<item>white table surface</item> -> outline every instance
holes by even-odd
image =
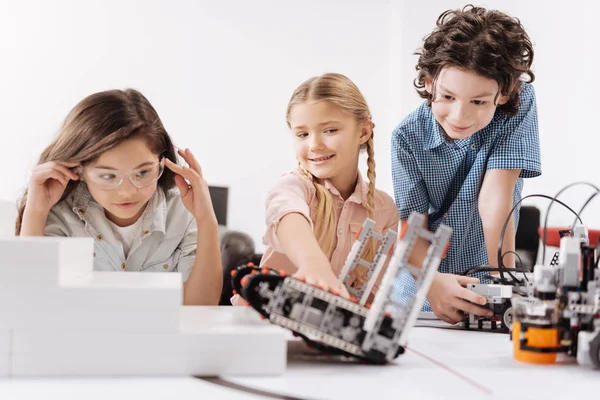
[[[583,368],[572,361],[548,365],[523,364],[513,359],[511,342],[506,334],[425,327],[413,328],[407,352],[399,357],[393,365],[373,366],[333,360],[317,360],[315,356],[303,354],[298,342],[291,343],[286,374],[275,377],[221,377],[223,381],[249,388],[279,394],[276,398],[325,399],[352,399],[369,400],[377,398],[406,399],[450,398],[455,399],[537,399],[572,398],[589,399],[597,397],[600,392],[600,371]],[[29,399],[33,398],[54,399],[175,399],[259,399],[264,397],[192,377],[175,377],[171,378],[59,379],[30,379],[0,380],[0,399]]]

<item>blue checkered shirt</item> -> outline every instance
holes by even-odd
[[[429,220],[429,230],[435,231],[441,222],[450,226],[453,230],[446,258],[441,261],[439,272],[459,274],[473,267],[488,264],[488,260],[482,224],[478,209],[479,188],[484,176],[486,160],[489,151],[487,169],[522,169],[514,191],[514,203],[520,200],[524,179],[541,175],[541,169],[537,114],[534,87],[529,84],[523,84],[520,96],[521,103],[517,115],[510,117],[497,110],[490,124],[468,138],[452,141],[447,139],[428,106],[424,103],[402,121],[393,132],[391,144],[392,160],[392,171],[395,199],[401,219],[407,219],[412,211],[431,214],[439,210],[458,169],[466,157],[473,159],[473,164],[460,189],[456,198],[444,215],[437,221]],[[393,300],[404,304],[415,290],[414,279],[407,273],[401,275],[394,284]],[[431,311],[430,303],[424,302],[423,311]],[[518,208],[515,215],[515,224],[518,224]]]

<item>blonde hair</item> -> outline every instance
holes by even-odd
[[[363,123],[372,119],[371,113],[364,97],[358,88],[350,79],[343,75],[335,73],[328,73],[317,77],[314,77],[302,83],[294,92],[288,104],[286,118],[289,127],[290,125],[290,113],[294,106],[310,101],[325,101],[338,106],[353,116],[358,123]],[[319,244],[326,255],[330,257],[332,252],[335,235],[335,214],[331,193],[307,170],[302,168],[303,173],[311,180],[316,190],[318,205],[314,231]],[[371,136],[361,149],[366,149],[368,170],[367,175],[369,182],[366,206],[369,218],[373,219],[374,209],[375,179],[376,179],[374,153],[373,131]],[[371,260],[375,253],[375,242],[371,241],[362,257]]]

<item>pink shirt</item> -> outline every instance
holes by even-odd
[[[287,257],[279,244],[276,234],[278,224],[284,216],[290,213],[298,213],[304,216],[313,228],[317,210],[317,203],[316,190],[310,179],[298,168],[290,172],[283,174],[268,194],[266,202],[266,215],[267,231],[263,239],[268,247],[265,252],[260,264],[276,270],[284,270],[291,274],[295,273],[297,268]],[[345,202],[337,190],[327,179],[323,184],[331,193],[333,200],[336,222],[336,240],[330,260],[333,271],[339,276],[359,229],[368,216],[368,212],[365,206],[367,202],[368,182],[364,181],[359,173],[355,190]],[[374,196],[374,209],[375,231],[380,234],[390,229],[398,231],[399,215],[394,200],[386,193],[376,189]],[[383,275],[383,271],[376,284],[375,291]]]

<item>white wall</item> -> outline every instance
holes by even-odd
[[[142,91],[154,105],[178,147],[191,147],[199,160],[209,183],[230,186],[229,227],[250,233],[261,249],[264,230],[264,201],[267,191],[281,173],[295,166],[290,134],[285,123],[285,109],[293,90],[304,80],[315,75],[333,71],[345,74],[355,81],[371,106],[377,126],[376,150],[381,181],[390,181],[388,148],[391,126],[384,120],[388,101],[389,5],[387,1],[348,1],[344,2],[309,0],[299,2],[269,0],[216,2],[212,1],[147,1],[119,0],[97,2],[63,1],[0,1],[0,51],[3,61],[0,65],[0,116],[5,146],[0,199],[15,200],[26,186],[27,175],[42,150],[57,132],[62,120],[73,106],[86,95],[105,89],[133,87]]]
[[[112,88],[134,87],[144,92],[155,106],[177,145],[194,149],[209,183],[230,186],[229,227],[249,232],[260,247],[264,226],[263,214],[266,192],[282,172],[296,165],[284,116],[286,106],[293,89],[308,77],[330,71],[343,72],[356,82],[370,103],[376,124],[376,151],[378,186],[392,194],[389,147],[391,129],[421,101],[412,87],[416,57],[411,55],[444,9],[461,7],[465,3],[451,0],[258,1],[137,1],[131,0],[92,2],[65,0],[50,3],[42,0],[20,1],[0,0],[0,117],[5,147],[0,198],[14,202],[25,186],[28,171],[59,128],[61,121],[74,104],[89,93]],[[526,181],[524,193],[552,193],[573,180],[591,180],[600,183],[596,176],[597,130],[594,118],[600,86],[594,70],[599,58],[592,17],[600,12],[600,6],[591,1],[573,0],[568,7],[543,6],[539,1],[497,0],[482,4],[519,16],[533,40],[543,165],[543,177]],[[590,190],[575,189],[564,199],[578,208]],[[594,202],[586,214],[588,225],[599,227],[600,207]],[[550,220],[555,224],[570,222],[567,214],[555,207]]]
[[[534,71],[536,75],[535,86],[538,106],[543,173],[541,177],[526,180],[523,195],[538,193],[553,195],[566,184],[581,180],[590,181],[600,186],[597,169],[599,138],[596,120],[600,82],[597,78],[596,66],[600,60],[597,30],[597,22],[591,19],[600,12],[600,4],[592,1],[574,0],[564,7],[560,7],[533,0],[490,0],[478,5],[506,12],[519,18],[528,32],[534,45]],[[463,7],[467,2],[448,0],[409,1],[393,0],[397,11],[394,16],[395,25],[402,25],[401,42],[392,52],[401,52],[403,57],[390,59],[399,66],[391,69],[401,71],[401,89],[396,93],[394,101],[401,106],[397,119],[413,110],[421,101],[411,85],[415,75],[416,56],[410,56],[420,45],[423,37],[434,28],[436,19],[444,10]],[[587,187],[571,188],[562,198],[577,211],[593,191]],[[600,228],[600,196],[585,211],[583,220],[591,228]],[[551,209],[549,222],[553,225],[572,223],[571,214],[556,205]],[[549,201],[528,199],[526,204],[537,204],[544,211]]]

